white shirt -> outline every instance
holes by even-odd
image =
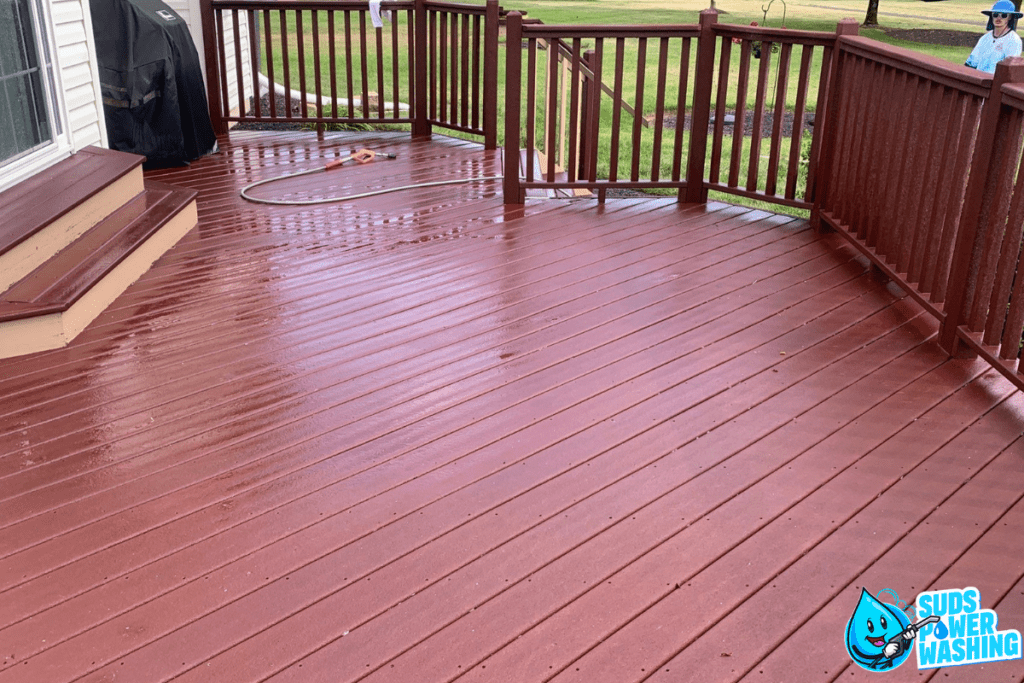
[[[1007,57],[1020,56],[1022,52],[1022,40],[1015,31],[1008,31],[999,38],[995,38],[991,30],[980,38],[976,46],[966,61],[966,65],[988,73],[994,73],[996,64]]]

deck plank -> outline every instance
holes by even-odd
[[[858,672],[841,649],[842,631],[856,586],[892,587],[910,595],[929,586],[977,585],[1009,629],[1024,615],[1019,526],[1024,507],[1021,397],[979,360],[948,360],[936,347],[930,318],[834,235],[814,233],[805,221],[724,204],[680,205],[669,199],[535,200],[506,210],[493,183],[416,190],[319,208],[246,204],[236,193],[253,180],[319,166],[359,146],[396,152],[400,158],[287,181],[263,193],[329,196],[444,177],[499,173],[500,157],[465,141],[381,133],[325,135],[251,132],[222,139],[222,153],[151,177],[199,190],[200,224],[66,348],[0,364],[0,683],[88,681],[590,681],[705,680],[834,680]],[[1007,680],[1013,664],[978,668],[979,680]],[[910,664],[890,677],[921,680]]]

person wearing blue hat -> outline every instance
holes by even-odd
[[[1019,56],[1022,52],[1022,42],[1016,31],[1017,20],[1024,15],[1018,11],[1011,0],[997,0],[990,10],[982,10],[983,14],[988,15],[987,33],[981,37],[964,65],[989,73],[993,73],[998,62],[1008,57]]]

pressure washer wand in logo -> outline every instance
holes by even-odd
[[[942,619],[936,615],[932,615],[913,624],[911,624],[902,632],[892,637],[887,641],[882,653],[885,658],[891,660],[901,655],[909,649],[910,643],[917,635],[921,628],[927,625],[938,622]]]

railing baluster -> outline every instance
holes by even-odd
[[[391,23],[392,69],[391,97],[392,111],[392,118],[396,119],[400,118],[400,108],[399,104],[401,100],[400,91],[400,56],[399,52],[400,36],[398,27],[400,14],[397,9],[392,12],[393,19]]]
[[[603,38],[596,38],[590,67],[594,76],[590,96],[591,100],[587,120],[589,130],[587,151],[587,180],[594,183],[597,179],[598,154],[599,136],[596,132],[600,130],[601,97],[603,58]]]
[[[225,33],[223,19],[223,11],[221,10],[215,12],[217,28],[217,34],[218,38],[217,43],[221,67],[220,71],[224,76],[221,80],[221,87],[222,117],[226,118],[230,116],[230,102],[228,92],[228,80],[227,76],[228,70],[225,45]]]
[[[745,128],[747,91],[749,78],[749,71],[751,51],[751,41],[743,40],[741,47],[741,52],[739,76],[736,99],[736,109],[732,135],[732,144],[730,166],[728,180],[729,187],[737,187],[739,183],[739,173],[742,156],[743,142]]]
[[[270,118],[274,119],[278,118],[277,109],[276,93],[274,87],[275,81],[273,44],[271,26],[271,13],[268,9],[263,11],[266,51],[265,59],[269,86],[268,91],[268,102],[270,110]]]
[[[288,34],[289,34],[286,10],[279,10],[279,23],[281,31],[281,46],[282,66],[285,94],[284,98],[285,104],[285,119],[292,119],[292,114],[291,79],[290,81],[291,68],[291,63],[290,52],[288,46]]]
[[[328,44],[330,71],[331,115],[336,120],[341,118],[338,108],[337,73],[337,59],[335,21],[336,10],[327,10],[328,24]]]
[[[960,136],[956,133],[960,131],[964,108],[964,98],[952,88],[946,87],[944,91],[941,113],[943,129],[948,132],[944,136],[941,154],[940,175],[936,187],[936,199],[932,216],[925,219],[934,222],[933,237],[927,244],[924,269],[919,287],[922,292],[931,293],[931,301],[940,302],[936,299],[938,282],[944,269],[940,259],[940,251],[943,241],[949,234],[947,227],[950,223],[947,216],[947,207],[954,190],[953,176]]]
[[[623,83],[624,59],[624,51],[625,39],[620,37],[616,39],[615,65],[614,69],[611,141],[609,169],[609,181],[614,181],[618,178],[619,144],[621,128],[621,107]]]
[[[632,157],[630,179],[636,182],[639,178],[639,172],[641,148],[641,141],[644,106],[644,87],[646,64],[646,56],[647,38],[641,37],[638,42],[637,67],[637,80],[635,97],[632,142]]]
[[[239,115],[243,117],[247,109],[245,101],[245,86],[242,65],[242,49],[240,24],[238,10],[231,10],[232,20],[235,70]]]
[[[802,159],[802,150],[806,101],[806,97],[809,85],[810,68],[814,50],[812,45],[803,45],[801,52],[801,62],[795,106],[789,158],[786,177],[786,185],[784,196],[788,199],[795,199],[799,170],[799,165]]]
[[[568,158],[564,165],[569,182],[577,181],[578,157],[578,150],[577,141],[580,111],[580,67],[581,41],[578,37],[573,39],[572,48],[570,84],[570,101]]]
[[[879,122],[878,113],[886,109],[886,103],[877,92],[872,92],[872,85],[880,80],[879,74],[885,66],[860,60],[857,71],[859,79],[854,86],[853,93],[860,93],[856,118],[857,136],[855,142],[856,155],[852,159],[849,171],[855,182],[847,190],[843,216],[847,218],[853,232],[863,240],[870,229],[870,213],[866,211],[864,198],[870,197],[881,192],[884,188],[875,187],[873,183],[872,168],[881,160],[893,156],[880,153],[878,130],[883,124]]]
[[[526,81],[527,89],[526,124],[525,166],[527,182],[532,182],[534,178],[534,168],[533,159],[536,151],[535,136],[536,118],[537,114],[536,107],[537,39],[530,37],[527,42],[527,77]]]
[[[941,154],[946,132],[942,103],[945,89],[939,84],[929,83],[929,96],[926,106],[925,129],[922,133],[924,140],[924,149],[921,165],[921,175],[917,190],[918,198],[915,214],[915,229],[907,264],[907,278],[909,282],[917,283],[921,282],[928,247],[937,237],[931,211],[937,200],[938,182],[943,164]]]
[[[685,38],[682,42],[680,57],[676,121],[674,135],[672,180],[677,183],[682,177],[683,140],[685,131],[687,93],[689,80],[689,62],[691,46],[691,38]]]
[[[304,45],[304,34],[302,14],[302,10],[295,10],[296,32],[296,44],[298,64],[299,80],[299,87],[301,106],[299,117],[304,119],[308,117],[308,106],[307,95],[308,89],[306,79],[306,63]]]
[[[470,123],[469,112],[468,108],[470,99],[469,92],[470,77],[469,58],[471,53],[469,35],[470,17],[464,14],[461,21],[461,39],[460,43],[461,55],[461,74],[460,81],[461,85],[460,102],[460,111],[459,124],[465,127],[469,127]]]
[[[918,224],[918,200],[922,191],[922,183],[927,175],[923,169],[927,140],[927,122],[931,116],[931,112],[928,108],[930,97],[930,85],[926,79],[917,77],[914,90],[914,123],[905,143],[907,147],[905,171],[908,175],[900,180],[900,202],[903,206],[900,237],[893,260],[899,273],[908,273],[915,229]]]
[[[776,89],[774,96],[776,100],[773,115],[773,123],[765,194],[775,195],[778,176],[778,170],[782,138],[783,119],[785,114],[785,110],[789,71],[790,56],[792,45],[788,43],[781,44]],[[795,133],[798,128],[795,118],[791,127]]]
[[[939,257],[939,263],[942,269],[936,283],[935,294],[932,300],[936,302],[945,302],[948,291],[948,284],[953,278],[953,249],[959,237],[959,227],[965,198],[965,189],[976,139],[977,130],[980,124],[982,105],[980,98],[971,97],[965,100],[957,151],[953,181],[957,191],[950,194],[950,203],[945,213],[942,244]]]
[[[437,36],[438,12],[431,11],[429,14],[429,35],[428,39],[430,52],[428,60],[429,66],[429,116],[430,120],[434,121],[438,120],[437,114],[438,86],[437,70],[438,58],[438,43]]]
[[[314,74],[317,118],[324,118],[322,101],[323,103],[321,80],[321,63],[320,46],[319,23],[319,12],[315,9],[311,11],[311,27],[313,46]],[[318,130],[322,130],[322,126],[318,126]]]
[[[374,32],[376,63],[377,64],[376,75],[377,111],[377,119],[384,119],[385,89],[384,66],[383,31],[383,27],[379,28],[374,27]]]
[[[545,116],[547,123],[546,129],[547,135],[547,141],[545,147],[547,165],[546,176],[549,182],[554,181],[556,168],[558,137],[558,128],[556,119],[558,115],[558,71],[559,65],[557,40],[551,40],[548,44],[548,77],[546,86],[548,94]]]
[[[670,39],[662,36],[659,43],[659,54],[654,128],[653,137],[651,171],[651,180],[657,182],[660,178],[665,108],[665,93],[667,82],[668,52],[670,47]],[[576,77],[574,73],[573,82],[575,83]],[[574,48],[578,52],[578,47]]]
[[[870,122],[878,140],[878,153],[873,154],[871,171],[878,178],[883,179],[889,177],[889,167],[899,159],[899,155],[892,152],[896,142],[892,139],[894,128],[889,117],[884,121],[878,121],[876,117]],[[879,230],[883,229],[882,218],[886,210],[885,201],[887,187],[877,187],[864,198],[868,217],[858,235],[868,246],[873,247],[877,244]],[[881,75],[876,82],[880,84],[876,97],[875,117],[879,110],[886,111],[894,100],[894,89],[897,83],[896,71],[881,64]]]
[[[447,114],[449,105],[448,100],[448,42],[449,38],[448,23],[448,12],[440,12],[439,29],[439,38],[438,42],[439,50],[439,82],[438,105],[439,105],[438,120],[448,122]]]
[[[767,85],[771,63],[772,43],[761,41],[761,53],[752,125],[753,125],[749,158],[746,189],[751,192],[757,189],[759,179],[758,174],[759,169],[763,119]]]
[[[344,10],[345,42],[346,76],[348,118],[355,118],[355,112],[354,101],[356,94],[354,82],[354,71],[352,41],[352,30],[351,11]]]
[[[480,74],[480,64],[482,59],[481,46],[481,17],[477,14],[473,17],[472,36],[472,55],[470,60],[472,72],[471,77],[472,85],[469,90],[471,97],[471,117],[470,124],[472,128],[476,129],[480,128],[480,93],[481,89]],[[464,101],[467,96],[464,92]]]
[[[366,11],[361,10],[358,14],[359,26],[360,68],[361,90],[361,103],[362,117],[366,119],[370,118],[369,75],[369,52],[368,48],[369,42],[367,35]]]
[[[721,162],[728,87],[729,83],[729,73],[731,61],[731,54],[732,38],[724,37],[721,43],[717,94],[715,108],[715,114],[711,160],[708,180],[712,183],[719,183],[721,175]]]
[[[419,24],[425,22],[420,22],[416,17],[415,10],[407,12],[406,16],[407,26],[407,53],[410,57],[409,78],[408,88],[410,103],[410,111],[415,120],[413,127],[414,134],[420,134],[422,128],[426,126],[426,108],[420,102],[421,97],[425,94],[426,72],[426,66],[424,57],[426,53],[425,44],[422,49],[416,46],[415,38],[421,30]],[[421,34],[426,38],[425,25]],[[417,85],[417,79],[422,79],[423,83]]]
[[[449,111],[448,122],[457,126],[459,121],[458,114],[459,75],[459,57],[460,47],[458,37],[459,14],[451,13],[449,46],[450,44],[450,80]]]
[[[247,10],[247,30],[249,39],[250,67],[252,88],[253,106],[252,112],[254,113],[257,120],[262,118],[262,109],[258,77],[259,71],[259,62],[258,57],[259,53],[257,41],[258,27],[258,22],[255,10]],[[243,110],[239,114],[245,117],[247,112]]]

